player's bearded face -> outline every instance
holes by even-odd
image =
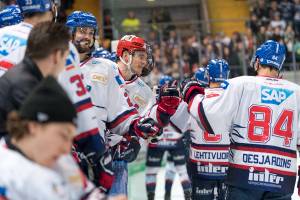
[[[76,30],[73,40],[73,42],[77,49],[79,53],[86,53],[90,52],[92,47],[93,47],[94,41],[94,37],[95,31],[93,28],[87,27],[78,27]]]

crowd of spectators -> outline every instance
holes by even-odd
[[[221,32],[214,35],[208,34],[200,36],[193,31],[185,36],[178,38],[178,31],[174,26],[168,29],[166,38],[165,33],[162,39],[160,39],[157,29],[152,29],[149,33],[147,38],[154,47],[154,54],[156,62],[156,68],[149,78],[148,82],[152,85],[156,83],[161,74],[167,74],[179,79],[180,66],[185,77],[191,76],[196,69],[200,66],[205,66],[209,59],[218,58],[223,58],[227,60],[231,67],[231,76],[233,77],[245,74],[246,69],[248,74],[252,72],[249,65],[253,53],[258,46],[268,39],[272,39],[285,44],[287,51],[285,70],[289,70],[293,69],[292,63],[293,59],[292,53],[294,50],[296,57],[296,61],[300,62],[300,0],[285,0],[279,1],[255,0],[250,2],[250,19],[245,23],[246,31],[242,33],[237,31],[233,32],[231,36],[227,36]]]

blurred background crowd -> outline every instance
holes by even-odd
[[[154,86],[162,74],[170,75],[177,79],[181,79],[185,77],[191,76],[198,67],[206,65],[209,59],[218,58],[223,58],[227,60],[231,68],[231,77],[253,73],[252,72],[249,65],[254,49],[269,38],[285,44],[287,51],[286,60],[284,70],[289,71],[299,69],[300,55],[300,0],[243,0],[235,1],[237,7],[233,9],[242,9],[241,5],[246,4],[246,10],[241,17],[232,17],[229,19],[215,20],[211,13],[214,9],[213,1],[201,0],[197,1],[193,0],[185,1],[190,2],[183,5],[183,1],[173,1],[173,6],[168,1],[162,6],[154,0],[146,0],[144,4],[138,1],[101,0],[100,7],[101,12],[97,14],[101,20],[99,24],[101,28],[99,44],[110,51],[111,41],[119,38],[125,34],[135,34],[144,37],[153,47],[153,53],[155,58],[156,66],[150,76],[146,78],[146,82]],[[79,5],[81,0],[59,0],[61,6],[59,14],[60,21],[64,21],[68,13],[76,8],[76,3]],[[222,23],[231,22],[230,31],[217,26]],[[1,4],[14,4],[16,0],[3,0]],[[214,1],[226,8],[220,1]],[[182,2],[176,4],[174,2]],[[214,12],[221,12],[217,10]]]

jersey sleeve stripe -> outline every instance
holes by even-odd
[[[264,172],[266,168],[269,172],[278,174],[282,175],[291,176],[296,176],[296,173],[294,172],[289,172],[275,169],[264,167],[256,167],[255,165],[255,170],[263,172]],[[252,166],[243,165],[237,164],[229,163],[229,166],[233,168],[236,168],[245,170],[249,170],[250,166],[251,168]]]
[[[90,108],[93,107],[92,103],[90,98],[86,98],[88,99],[85,99],[76,103],[75,105],[77,112],[81,112],[82,111]]]
[[[211,134],[215,134],[209,123],[209,122],[206,117],[205,114],[202,102],[200,102],[198,106],[198,115],[201,123],[204,128],[207,132]]]
[[[130,109],[132,110],[128,110],[119,115],[116,119],[111,122],[107,123],[108,128],[111,129],[115,128],[116,127],[123,122],[129,118],[129,117],[138,113],[136,109]]]
[[[78,135],[73,139],[76,141],[77,141],[90,136],[99,134],[100,136],[98,129],[99,128],[95,128],[88,131],[84,132],[83,132]]]
[[[0,61],[0,67],[7,70],[14,66],[15,65],[9,62],[4,61]]]

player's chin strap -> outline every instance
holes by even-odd
[[[132,57],[133,57],[131,53],[129,56],[129,59],[127,63],[121,56],[119,58],[122,63],[125,64],[132,75],[136,75],[135,74],[132,70],[131,67],[132,61]]]

